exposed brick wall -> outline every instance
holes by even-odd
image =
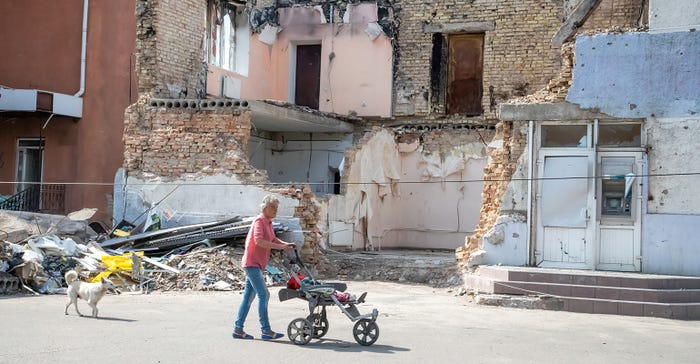
[[[521,133],[521,124],[508,121],[503,121],[498,124],[495,137],[503,140],[503,148],[489,149],[491,160],[488,166],[484,168],[485,181],[482,196],[482,202],[479,222],[473,233],[465,239],[465,246],[457,249],[457,259],[461,265],[465,265],[473,252],[479,250],[482,238],[494,225],[500,213],[500,201],[517,167],[519,159],[525,149],[527,138],[526,134]]]
[[[171,178],[179,178],[186,174],[214,175],[220,173],[233,174],[245,182],[258,183],[267,181],[267,176],[251,166],[247,159],[247,147],[251,126],[249,109],[232,107],[207,110],[177,108],[155,107],[149,105],[148,99],[142,97],[139,102],[129,107],[126,112],[124,135],[125,154],[124,166],[128,173],[142,173]]]
[[[138,88],[140,94],[149,93],[154,97],[177,98],[197,98],[199,89],[203,89],[201,74],[206,65],[204,55],[204,41],[206,22],[206,0],[139,0],[136,7],[137,23],[137,36],[136,49]]]
[[[580,31],[586,31],[600,29],[609,29],[614,27],[629,28],[636,28],[642,26],[648,26],[648,20],[646,16],[648,7],[648,0],[603,0],[585,22]]]
[[[394,113],[398,116],[426,116],[430,113],[429,97],[431,69],[432,34],[423,30],[423,24],[442,24],[491,21],[495,23],[495,30],[485,32],[483,67],[483,92],[482,105],[484,112],[482,117],[470,118],[493,124],[497,122],[495,112],[497,104],[515,96],[523,96],[542,87],[557,73],[560,63],[559,50],[551,45],[550,41],[560,24],[563,10],[561,2],[538,0],[510,1],[452,1],[438,2],[401,1],[400,24],[398,38],[399,49],[396,62],[395,99]]]
[[[551,38],[559,29],[564,19],[565,2],[546,0],[500,1],[495,0],[447,1],[438,3],[400,0],[394,4],[400,24],[396,41],[399,47],[395,54],[394,115],[398,117],[411,116],[439,122],[472,122],[494,124],[498,121],[495,113],[498,104],[513,98],[525,96],[543,88],[559,73],[561,64],[560,48],[551,46]],[[431,105],[430,93],[432,34],[423,30],[423,24],[445,24],[490,21],[495,22],[495,30],[485,32],[483,67],[483,90],[482,105],[484,112],[481,117],[444,116],[444,105]],[[581,30],[617,27],[637,27],[645,2],[644,0],[604,0],[591,15]]]

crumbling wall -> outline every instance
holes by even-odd
[[[207,72],[203,46],[205,33],[206,1],[202,0],[138,0],[136,6],[137,28],[136,51],[136,70],[139,94],[150,93],[153,97],[174,98],[196,98],[205,96],[204,81],[201,77]]]
[[[366,133],[354,147],[346,151],[345,168],[341,182],[345,187],[344,201],[330,200],[328,211],[331,228],[330,234],[335,234],[333,227],[343,229],[353,229],[353,234],[343,233],[351,242],[352,248],[373,250],[395,247],[433,249],[454,249],[460,245],[465,235],[471,234],[477,222],[483,184],[481,180],[483,168],[486,164],[486,144],[493,138],[494,130],[487,128],[474,128],[463,125],[417,125],[413,124],[391,129],[375,127]]]
[[[585,32],[593,30],[608,29],[615,27],[628,28],[648,27],[648,0],[602,0],[596,8],[579,28],[579,32]],[[580,3],[580,0],[566,0],[570,3]]]
[[[303,243],[302,252],[305,261],[316,264],[319,260],[319,230],[316,226],[319,219],[319,204],[308,186],[293,186],[287,187],[270,184],[266,172],[255,169],[248,160],[247,149],[251,126],[250,111],[244,102],[228,100],[153,99],[144,97],[126,110],[124,139],[125,149],[124,171],[115,188],[115,196],[121,199],[115,214],[135,223],[133,218],[156,206],[165,218],[164,226],[207,221],[235,216],[253,216],[259,214],[259,204],[265,194],[272,193],[280,197],[279,221],[291,229],[282,239]]]
[[[515,96],[523,96],[543,87],[556,72],[560,63],[557,50],[549,41],[561,22],[562,7],[560,2],[554,1],[530,0],[513,2],[491,1],[468,1],[460,3],[441,3],[437,4],[414,1],[399,1],[401,6],[399,31],[397,36],[399,47],[396,56],[396,70],[394,84],[395,99],[394,114],[398,116],[421,115],[444,115],[444,105],[431,104],[431,62],[433,43],[433,34],[424,30],[424,25],[443,25],[462,23],[493,22],[493,30],[486,31],[483,54],[483,95],[482,100],[483,116],[471,119],[496,124],[496,105]]]
[[[508,189],[510,181],[518,167],[518,161],[525,149],[527,138],[527,131],[520,127],[514,127],[514,123],[510,121],[502,121],[497,126],[497,133],[489,147],[490,162],[484,170],[484,186],[482,194],[482,203],[479,222],[473,234],[466,238],[464,246],[457,249],[457,258],[461,266],[468,266],[470,260],[482,249],[482,238],[495,226],[501,212],[502,199]]]
[[[237,105],[230,101],[168,100],[150,99],[142,96],[138,102],[127,109],[125,116],[124,143],[125,147],[124,166],[128,174],[135,173],[173,178],[179,178],[189,174],[213,175],[219,173],[236,175],[249,182],[254,183],[265,181],[267,177],[247,163],[247,146],[251,128],[250,111],[246,106]],[[199,105],[207,105],[204,109]]]

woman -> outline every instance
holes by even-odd
[[[245,242],[245,250],[242,260],[242,266],[246,273],[245,287],[242,301],[239,308],[232,336],[238,339],[253,339],[253,336],[248,334],[243,331],[244,324],[251,305],[257,295],[258,301],[258,309],[260,324],[262,332],[261,338],[265,340],[279,339],[285,335],[271,331],[268,315],[269,292],[266,286],[263,274],[271,253],[271,249],[285,250],[295,248],[296,244],[283,241],[276,237],[272,225],[272,221],[276,216],[279,203],[278,199],[272,195],[266,195],[263,200],[261,206],[261,213],[253,220]]]

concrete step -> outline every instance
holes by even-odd
[[[560,310],[575,312],[660,317],[676,319],[700,319],[700,277],[669,276],[619,272],[547,269],[542,268],[524,267],[481,266],[477,271],[464,277],[465,286],[477,293],[481,303],[516,307],[524,305],[539,309]]]
[[[584,297],[604,299],[611,299],[627,301],[667,303],[690,303],[695,302],[700,303],[700,289],[656,289],[582,285],[547,283],[511,281],[494,281],[492,293],[497,294],[530,295],[548,295],[568,297]]]
[[[597,286],[662,289],[700,289],[700,277],[674,276],[618,272],[554,269],[523,267],[481,266],[478,270],[478,275],[501,281],[517,281],[551,283]]]
[[[476,303],[487,305],[519,308],[552,310],[596,314],[611,314],[620,315],[653,317],[688,320],[700,320],[700,303],[655,303],[575,297],[566,297],[548,296],[534,297],[498,294],[479,294],[476,298]]]

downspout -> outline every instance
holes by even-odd
[[[533,163],[534,157],[533,138],[534,130],[534,121],[530,120],[529,122],[527,147],[528,159],[528,172],[527,179],[528,183],[527,192],[527,217],[526,240],[528,256],[528,265],[535,265],[534,251],[532,241],[531,243],[533,225],[532,218],[532,204],[533,206],[532,196],[533,174],[533,167],[536,163]]]
[[[81,56],[81,65],[80,84],[80,88],[78,92],[73,96],[80,97],[84,94],[85,88],[86,58],[87,34],[88,12],[88,8],[89,0],[84,0],[83,10],[82,33]]]

